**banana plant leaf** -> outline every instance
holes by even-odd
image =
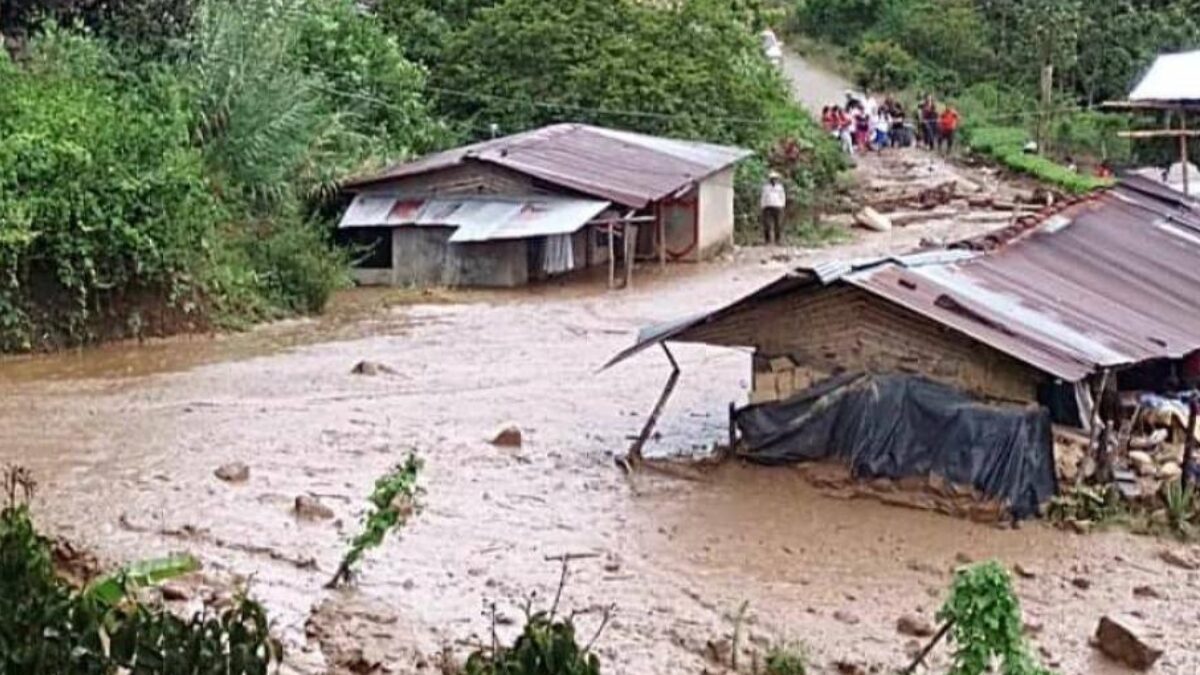
[[[129,591],[141,587],[149,587],[200,569],[199,561],[192,555],[177,555],[163,558],[150,559],[131,563],[113,573],[97,578],[85,589],[85,594],[102,603],[112,605],[119,603]]]

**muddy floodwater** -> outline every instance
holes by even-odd
[[[1166,650],[1159,673],[1200,673],[1200,580],[1195,572],[1169,567],[1158,556],[1169,542],[1115,532],[1078,536],[1033,523],[1013,531],[870,502],[832,499],[809,487],[792,468],[762,469],[732,463],[690,480],[647,471],[629,478],[613,466],[648,413],[669,371],[661,353],[651,351],[606,372],[597,370],[645,324],[708,308],[746,293],[786,268],[768,257],[640,273],[631,292],[608,292],[598,283],[553,284],[509,293],[441,294],[395,304],[387,291],[348,291],[324,318],[272,325],[239,335],[186,338],[0,361],[0,461],[28,465],[41,482],[35,512],[43,526],[114,561],[187,550],[201,557],[206,576],[244,581],[268,606],[290,651],[288,669],[308,673],[337,671],[345,654],[361,647],[391,672],[430,672],[444,647],[459,655],[488,634],[487,604],[498,602],[502,633],[515,631],[524,595],[553,596],[560,569],[545,556],[594,553],[573,564],[563,598],[565,608],[590,611],[578,620],[589,638],[605,606],[617,608],[598,644],[608,673],[651,674],[717,672],[706,656],[732,633],[732,616],[747,601],[746,646],[793,640],[807,644],[818,673],[840,660],[886,670],[904,665],[909,641],[894,626],[904,613],[933,618],[958,563],[995,557],[1033,572],[1017,582],[1035,646],[1066,673],[1123,673],[1095,654],[1087,641],[1103,613],[1139,612]],[[680,346],[683,377],[648,452],[660,455],[701,453],[726,435],[728,403],[745,401],[750,359],[743,351]],[[343,592],[324,590],[375,480],[412,448],[425,459],[423,510],[401,534],[367,555],[359,584]],[[918,235],[899,233],[820,255],[844,256],[912,245]],[[291,512],[299,495],[315,496],[337,514],[333,520],[300,521]],[[520,426],[526,440],[520,449],[499,449],[486,440],[508,421]],[[214,478],[214,469],[235,460],[250,466],[249,481],[231,485]],[[372,378],[350,372],[364,358],[395,370]],[[1162,598],[1134,597],[1137,586],[1153,586]]]

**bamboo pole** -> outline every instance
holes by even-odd
[[[607,241],[609,269],[608,280],[608,287],[611,291],[615,286],[615,259],[614,234],[614,225],[613,221],[609,221],[607,225]]]

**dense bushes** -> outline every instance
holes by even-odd
[[[26,503],[30,484],[19,470],[5,472],[4,481],[8,502],[0,512],[0,608],[0,673],[63,673],[104,675],[120,671],[141,675],[176,673],[226,673],[230,675],[265,675],[281,658],[280,648],[271,638],[265,611],[254,602],[241,597],[221,613],[200,613],[189,619],[180,618],[163,609],[139,602],[122,590],[115,601],[102,594],[70,588],[53,570],[50,542],[35,531]]]
[[[486,135],[494,124],[504,134],[558,121],[576,121],[676,137],[734,144],[756,150],[759,158],[744,163],[739,175],[739,213],[756,213],[757,191],[769,160],[791,180],[791,195],[797,204],[811,203],[818,189],[830,184],[843,162],[833,143],[794,102],[783,78],[762,56],[755,27],[770,10],[766,3],[695,0],[664,6],[630,0],[510,0],[478,11],[449,41],[440,69],[433,73],[441,111],[477,137]]]
[[[0,56],[0,61],[0,231],[0,350],[33,349],[130,334],[245,321],[321,309],[332,290],[345,281],[345,260],[329,244],[330,200],[341,177],[434,147],[447,133],[424,105],[425,72],[407,60],[375,16],[360,12],[352,0],[137,0],[118,13],[83,3],[63,3],[59,16],[87,21],[94,31],[47,22],[21,45],[16,63]],[[156,12],[170,19],[169,39],[152,46],[138,39],[146,18]],[[27,12],[6,14],[4,30],[30,32]]]

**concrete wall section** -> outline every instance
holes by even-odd
[[[394,280],[395,285],[510,287],[528,283],[528,247],[526,240],[508,240],[462,244],[450,244],[448,240],[453,233],[453,227],[402,227],[394,229],[393,238]]]
[[[733,244],[735,219],[734,208],[734,168],[730,167],[701,182],[699,188],[699,244],[697,252],[697,259],[704,259],[720,253]]]

